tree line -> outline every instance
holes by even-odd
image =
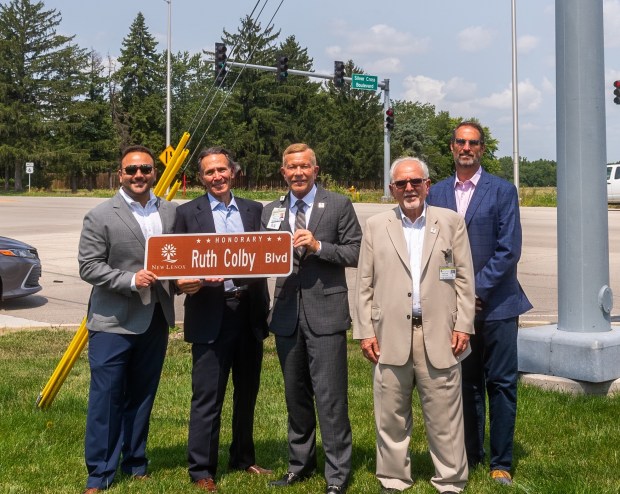
[[[13,0],[0,6],[0,155],[4,189],[22,190],[26,162],[34,162],[33,187],[49,187],[53,176],[66,178],[74,191],[81,182],[93,186],[97,174],[116,171],[121,148],[131,144],[145,144],[157,154],[165,148],[167,52],[159,50],[142,14],[138,12],[122,42],[119,59],[103,59],[99,53],[79,47],[74,37],[57,34],[63,16],[55,9],[46,9],[43,1]],[[351,185],[358,181],[382,181],[384,112],[379,93],[351,89],[348,83],[341,89],[329,81],[319,83],[305,77],[291,75],[279,83],[272,72],[230,68],[223,85],[216,88],[212,52],[191,53],[184,51],[171,54],[171,142],[173,147],[185,131],[191,132],[190,157],[204,146],[223,145],[233,152],[251,187],[278,178],[282,152],[290,143],[303,141],[314,147],[324,178]],[[454,173],[449,145],[452,128],[464,117],[437,110],[430,103],[394,100],[395,124],[391,141],[392,157],[413,154],[427,160],[433,181]],[[283,40],[273,26],[265,29],[251,17],[243,17],[236,32],[223,31],[220,39],[229,49],[229,57],[257,65],[274,66],[279,55],[286,54],[291,69],[313,71],[313,59],[292,35]],[[487,147],[482,165],[488,170],[510,179],[512,171],[506,163],[510,158],[496,158],[497,142],[487,127]],[[521,172],[521,185],[555,185],[555,162],[532,162],[532,184],[527,173]],[[346,75],[365,72],[350,59],[346,64]],[[195,179],[195,160],[185,165],[187,179]]]

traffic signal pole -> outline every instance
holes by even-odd
[[[390,198],[389,189],[389,170],[391,162],[390,144],[391,142],[391,129],[384,125],[384,147],[383,182],[384,194],[381,201],[387,202]],[[222,63],[226,66],[252,69],[278,73],[278,67],[266,66],[228,60],[222,61],[217,62]],[[291,69],[287,69],[287,75],[295,75],[312,78],[321,79],[334,80],[336,74],[329,74]],[[389,79],[385,79],[377,84],[378,88],[382,90],[384,98],[383,107],[383,116],[391,108],[389,93]],[[342,77],[341,79],[345,82],[351,83],[352,77]],[[216,61],[207,59],[206,62],[216,63]],[[225,72],[220,70],[218,74]]]
[[[390,178],[389,175],[389,171],[391,160],[391,129],[389,129],[387,125],[384,125],[384,175],[383,179],[384,193],[382,199],[383,202],[388,202],[390,198],[389,189]],[[389,87],[389,79],[384,79],[382,86],[384,94],[384,110],[383,114],[385,115],[390,108]]]

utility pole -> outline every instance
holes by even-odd
[[[171,21],[172,9],[171,4],[172,0],[165,0],[168,5],[168,14],[167,37],[167,80],[166,113],[166,147],[170,146],[171,142]]]
[[[603,0],[564,0],[556,2],[556,106],[557,174],[558,324],[519,330],[519,371],[567,378],[592,383],[612,381],[620,377],[620,330],[611,327],[612,292],[609,286],[609,243],[606,183],[606,153],[603,18]]]

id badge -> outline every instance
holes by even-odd
[[[269,221],[267,225],[267,229],[278,230],[281,224],[285,217],[286,209],[281,207],[279,208],[273,208]]]
[[[442,280],[455,280],[456,278],[456,268],[453,266],[441,266],[439,270],[439,279]]]

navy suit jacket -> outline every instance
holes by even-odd
[[[184,337],[187,342],[205,344],[217,338],[221,328],[224,306],[223,301],[225,287],[221,284],[216,286],[204,286],[196,294],[186,296],[184,304],[185,309],[184,322]],[[200,197],[178,207],[176,219],[173,230],[174,233],[216,233],[215,224],[211,208],[207,194]],[[233,280],[236,285],[248,285],[250,306],[250,318],[253,333],[259,342],[268,336],[267,318],[269,307],[269,297],[266,278],[238,279]],[[255,201],[235,197],[245,232],[260,231],[262,205]]]
[[[482,170],[481,177],[476,187],[465,216],[475,272],[475,287],[476,295],[483,303],[483,310],[476,313],[476,320],[500,320],[518,316],[532,308],[517,279],[517,266],[521,255],[522,235],[517,191],[513,184]],[[457,210],[454,187],[455,175],[431,186],[427,201],[431,205]]]

